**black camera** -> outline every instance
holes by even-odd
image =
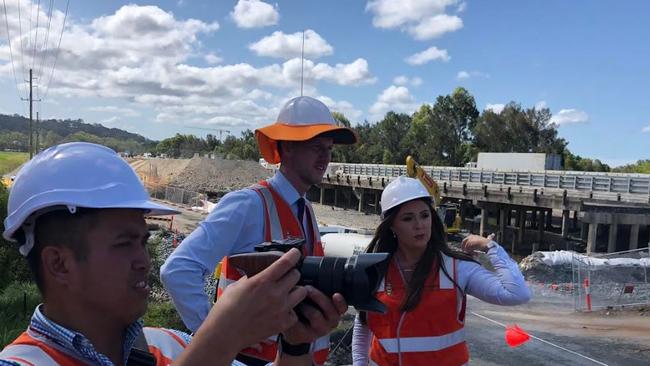
[[[383,278],[387,265],[388,253],[366,253],[348,257],[326,257],[304,256],[296,267],[302,275],[298,285],[310,285],[318,289],[326,295],[331,296],[335,293],[341,293],[349,304],[359,310],[386,313],[387,307],[375,298],[374,294]],[[292,248],[301,249],[305,242],[304,239],[289,239],[282,241],[276,241],[259,244],[255,248],[255,252],[251,253],[236,254],[229,257],[229,262],[250,276],[254,275],[267,267],[281,256]]]

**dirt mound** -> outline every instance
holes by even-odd
[[[239,160],[212,159],[201,157],[196,157],[191,159],[184,169],[176,176],[171,180],[170,185],[180,187],[191,191],[206,192],[220,194],[243,188],[255,183],[272,175],[272,171],[265,169],[256,162]]]
[[[187,167],[190,162],[190,159],[134,159],[129,162],[132,167],[140,177],[146,184],[153,184],[168,185]]]

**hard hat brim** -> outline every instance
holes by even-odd
[[[351,128],[335,126],[331,124],[314,124],[297,126],[280,123],[275,123],[256,130],[255,133],[261,155],[266,161],[272,164],[280,163],[281,159],[277,147],[277,141],[305,141],[323,134],[327,134],[327,136],[333,138],[334,144],[353,144],[357,142],[358,138],[355,132]]]

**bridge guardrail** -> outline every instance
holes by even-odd
[[[441,183],[445,181],[486,184],[495,184],[530,187],[549,188],[579,191],[617,193],[635,195],[643,195],[650,198],[650,175],[644,174],[606,173],[563,171],[533,171],[529,172],[485,170],[465,168],[424,166],[425,171],[434,179]],[[406,174],[406,167],[402,165],[358,164],[331,163],[329,171],[333,174],[373,176],[378,177],[395,177]]]

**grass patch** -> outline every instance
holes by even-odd
[[[189,334],[191,333],[184,325],[172,302],[150,302],[146,313],[143,318],[145,326],[152,327],[159,327],[177,330],[185,332]]]
[[[5,288],[0,294],[0,349],[10,343],[26,329],[28,325],[35,307],[42,301],[36,285],[32,283],[14,282]]]
[[[0,174],[6,174],[12,171],[24,163],[29,159],[29,154],[22,152],[4,152],[0,151]]]

